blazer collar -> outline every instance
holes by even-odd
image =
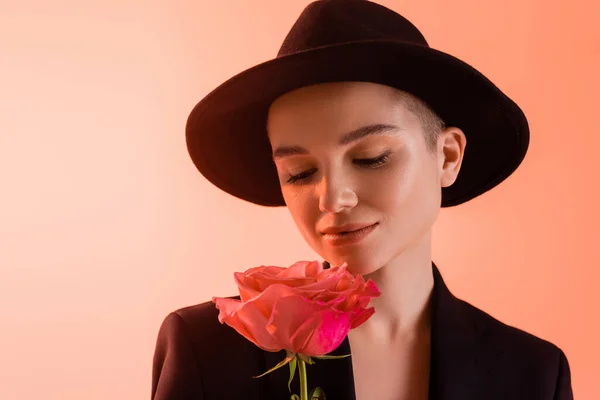
[[[477,398],[477,392],[484,376],[488,373],[493,359],[497,352],[493,349],[486,349],[484,335],[486,328],[485,318],[478,318],[474,308],[453,295],[446,285],[436,265],[432,263],[434,282],[432,297],[432,327],[429,400],[465,400]],[[314,365],[308,366],[308,388],[321,387],[330,398],[355,400],[352,360],[348,358],[334,360],[318,360]],[[271,399],[289,398],[290,394],[288,390],[289,368],[283,367],[262,378],[261,397]],[[285,356],[285,351],[275,353],[265,352],[265,371],[280,362]],[[347,336],[342,344],[330,354],[335,355],[351,354],[351,349]],[[297,372],[291,386],[292,392],[299,394],[299,380]]]

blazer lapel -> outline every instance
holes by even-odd
[[[433,264],[434,282],[432,324],[430,387],[430,400],[466,400],[483,398],[480,391],[484,388],[485,377],[488,373],[500,350],[489,348],[486,344],[486,319],[479,317],[479,311],[456,297],[447,288],[437,267]]]
[[[434,287],[432,295],[432,328],[429,396],[429,400],[465,400],[482,398],[481,393],[485,379],[500,349],[487,348],[485,339],[486,327],[485,318],[478,318],[475,309],[454,296],[447,287],[436,265],[432,263],[434,279]],[[354,380],[351,357],[334,360],[316,360],[315,364],[307,366],[309,390],[317,386],[322,388],[329,399],[355,400]],[[261,392],[266,399],[276,399],[289,398],[290,394],[288,390],[289,368],[285,366],[262,378]],[[285,358],[285,351],[274,353],[264,352],[265,371],[271,368]],[[352,353],[347,336],[342,343],[331,355],[342,355]],[[299,394],[299,379],[297,371],[291,386],[292,393]]]

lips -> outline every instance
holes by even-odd
[[[336,226],[332,226],[322,230],[321,233],[324,234],[344,234],[353,232],[358,231],[367,227],[373,225],[373,223],[355,223],[353,224],[348,224]]]
[[[371,224],[356,224],[331,227],[322,231],[322,240],[329,245],[336,247],[344,247],[352,245],[357,245],[363,241],[372,232],[377,228],[378,223]]]

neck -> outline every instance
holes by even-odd
[[[376,311],[374,315],[361,326],[351,331],[352,336],[375,341],[382,344],[408,340],[416,336],[420,336],[430,331],[430,299],[433,289],[433,279],[431,255],[431,237],[429,233],[418,246],[405,252],[396,259],[369,275],[365,275],[365,279],[372,279],[381,291],[381,296],[372,300],[370,304]]]

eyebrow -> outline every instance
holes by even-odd
[[[377,135],[389,134],[400,129],[399,127],[387,124],[373,124],[371,125],[364,126],[345,134],[338,142],[338,146],[344,146],[362,139],[369,136]],[[299,146],[279,146],[273,152],[273,159],[275,160],[294,155],[308,154],[308,150]]]

